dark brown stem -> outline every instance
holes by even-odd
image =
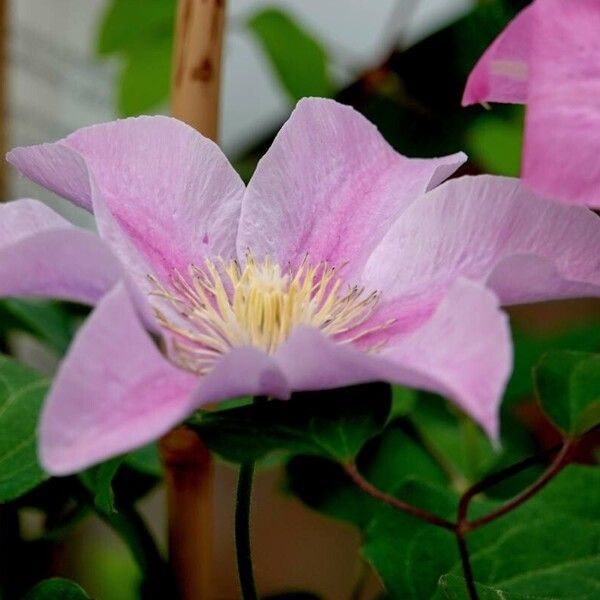
[[[380,490],[362,476],[354,463],[344,463],[343,466],[346,473],[360,489],[372,497],[382,502],[431,524],[453,532],[455,531],[455,524],[440,517],[428,511],[412,505],[403,501]]]
[[[516,463],[502,470],[492,474],[486,477],[466,490],[461,496],[458,511],[458,521],[463,522],[467,520],[469,505],[475,496],[516,475],[545,460],[560,451],[563,446],[563,442],[530,457]]]
[[[460,555],[463,572],[465,579],[470,600],[480,600],[475,586],[474,577],[467,545],[464,532],[461,529],[457,528],[455,533]]]
[[[576,440],[567,439],[551,464],[545,472],[534,482],[519,494],[496,509],[484,516],[472,521],[463,522],[459,521],[463,531],[472,531],[491,522],[512,511],[536,494],[544,487],[555,477],[569,464],[573,451],[577,444]]]

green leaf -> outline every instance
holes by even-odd
[[[600,320],[587,318],[583,323],[553,332],[537,333],[528,332],[519,327],[513,327],[512,333],[514,349],[514,368],[506,390],[504,404],[511,405],[515,402],[533,394],[534,390],[534,385],[532,377],[532,370],[545,352],[558,349],[592,352],[600,348]]]
[[[90,600],[90,598],[80,586],[73,582],[66,579],[58,578],[52,578],[39,583],[25,596],[25,600]]]
[[[370,384],[328,391],[294,394],[289,401],[270,401],[223,411],[199,413],[189,421],[189,425],[198,432],[205,444],[212,450],[226,459],[235,462],[256,461],[277,450],[284,450],[296,453],[321,455],[344,461],[352,460],[364,443],[383,428],[390,409],[390,387],[384,384]]]
[[[599,468],[571,466],[537,495],[513,512],[472,534],[469,538],[472,568],[483,598],[518,600],[529,598],[536,600],[593,600],[600,588],[600,474]],[[460,566],[458,562],[439,583],[444,596],[453,600],[468,600]]]
[[[112,481],[123,461],[124,457],[117,457],[83,471],[79,476],[81,480],[93,497],[96,508],[103,513],[109,514],[117,512],[115,506],[112,485]]]
[[[474,481],[486,472],[497,456],[488,438],[481,429],[474,424],[467,416],[456,409],[444,399],[436,395],[424,392],[419,392],[418,399],[409,417],[422,439],[426,440],[429,451],[442,458],[448,471],[453,473],[455,482],[462,480],[462,485],[467,481]]]
[[[45,342],[61,355],[65,353],[71,341],[79,323],[79,318],[67,309],[64,304],[52,301],[13,299],[1,299],[0,304],[0,317],[3,321],[8,320],[8,329],[21,329],[30,333]]]
[[[287,464],[288,488],[305,503],[315,509],[331,517],[352,523],[365,528],[380,507],[379,503],[359,490],[346,476],[340,466],[326,459],[315,457],[295,457]],[[398,420],[386,426],[384,431],[369,442],[360,453],[357,460],[360,472],[372,483],[381,490],[395,495],[407,481],[416,477],[434,483],[447,483],[447,476],[441,468],[419,443],[411,430],[404,421]]]
[[[469,600],[466,590],[466,583],[464,577],[448,574],[441,577],[439,584],[445,598],[449,600]],[[501,590],[479,584],[476,584],[476,589],[478,594],[479,600],[543,600],[539,597],[534,597],[530,595],[512,594],[507,594]],[[439,598],[439,594],[435,598]]]
[[[113,0],[108,5],[100,26],[97,44],[97,52],[102,56],[129,49],[133,45],[142,42],[149,47],[156,38],[172,38],[174,28],[175,0]]]
[[[414,409],[417,400],[418,394],[414,389],[407,388],[396,385],[392,385],[392,406],[390,414],[390,419],[407,415]]]
[[[80,479],[91,495],[93,500],[94,506],[101,512],[109,514],[117,512],[115,504],[114,492],[112,486],[112,481],[120,463],[118,462],[109,461],[109,462],[95,466],[79,474]]]
[[[470,157],[487,172],[494,174],[518,177],[520,173],[521,151],[523,140],[523,110],[515,108],[516,114],[510,119],[504,119],[494,115],[486,115],[476,119],[466,132],[467,148]]]
[[[159,453],[157,443],[151,443],[126,455],[125,460],[126,464],[136,470],[156,477],[161,477],[163,473],[163,469]]]
[[[553,422],[567,435],[576,436],[600,423],[600,355],[580,352],[560,351],[551,351],[544,356],[535,369],[535,380],[537,395],[543,409]]]
[[[146,112],[167,100],[169,92],[171,65],[171,50],[172,38],[157,38],[152,44],[140,43],[128,48],[124,67],[119,78],[117,102],[119,113],[124,116],[135,116]]]
[[[321,44],[307,31],[287,13],[275,8],[269,8],[256,13],[248,22],[248,28],[255,36],[266,55],[283,88],[294,102],[306,96],[331,96],[334,88],[329,72],[327,55]]]
[[[119,113],[124,116],[132,116],[147,112],[167,101],[169,91],[175,11],[175,0],[113,0],[109,6],[101,25],[97,45],[97,52],[102,56],[119,53],[124,61],[117,87],[117,105]]]
[[[39,413],[49,385],[46,379],[34,371],[21,365],[5,356],[0,356],[0,501],[4,502],[18,497],[33,488],[47,478],[37,460],[37,425]]]

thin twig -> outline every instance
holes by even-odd
[[[539,478],[519,494],[496,509],[484,516],[474,520],[462,523],[462,527],[463,531],[472,531],[493,521],[510,512],[518,507],[540,491],[544,487],[555,477],[569,464],[573,451],[577,444],[576,440],[567,439],[552,463]]]
[[[380,490],[362,476],[354,463],[344,463],[342,466],[347,474],[358,487],[366,493],[376,499],[397,509],[407,513],[433,525],[455,532],[455,524],[440,517],[426,510],[415,506],[403,501]]]
[[[526,458],[502,470],[492,474],[486,477],[466,490],[461,496],[458,511],[458,521],[464,521],[467,519],[468,510],[470,503],[475,496],[481,493],[535,465],[555,454],[562,448],[563,444],[560,443],[535,455]]]

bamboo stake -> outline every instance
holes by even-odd
[[[162,438],[160,446],[163,463],[165,467],[165,482],[167,493],[169,558],[180,594],[181,600],[209,600],[214,597],[213,588],[213,492],[214,468],[209,452],[195,433],[183,426],[174,430]]]
[[[176,24],[173,63],[171,109],[174,116],[186,122],[211,139],[217,141],[218,125],[221,60],[225,10],[225,0],[180,0]]]
[[[182,600],[209,600],[214,597],[213,568],[213,507],[214,467],[209,453],[196,434],[181,426],[165,436],[161,442],[161,453],[166,472],[166,478],[170,561],[177,580]],[[174,116],[184,121],[212,140],[217,141],[219,125],[219,99],[222,46],[225,12],[225,0],[179,0],[173,51],[171,110]]]

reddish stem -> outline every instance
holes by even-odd
[[[549,467],[539,478],[519,494],[496,509],[484,516],[472,521],[459,521],[462,530],[466,532],[474,530],[491,522],[514,510],[540,491],[544,487],[555,477],[569,464],[573,451],[577,444],[576,440],[567,439],[563,444],[559,452]],[[466,513],[464,517],[466,520]]]
[[[369,495],[376,499],[397,509],[407,513],[433,525],[455,532],[455,524],[440,517],[426,510],[415,506],[403,501],[380,490],[362,476],[354,463],[345,463],[343,466],[346,473],[359,488]]]

